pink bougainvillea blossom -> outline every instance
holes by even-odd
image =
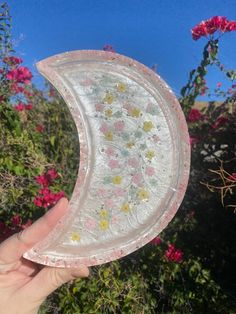
[[[226,17],[219,16],[215,16],[207,20],[201,22],[192,28],[191,33],[192,31],[192,37],[194,40],[198,40],[200,38],[204,36],[212,35],[217,31],[222,32],[220,33],[235,31],[236,29],[236,21],[228,21]]]
[[[150,244],[156,245],[160,245],[161,243],[162,242],[160,237],[158,236],[156,237],[150,241]]]
[[[28,104],[26,104],[25,107],[26,110],[32,110],[33,109],[33,105],[30,103]]]
[[[103,50],[106,51],[113,52],[114,54],[115,50],[112,45],[108,44],[106,44],[105,46],[104,44]]]
[[[13,108],[17,111],[23,111],[25,107],[26,106],[22,103],[19,103]]]
[[[168,248],[165,252],[165,254],[164,254],[167,260],[172,262],[179,263],[183,261],[183,253],[180,249],[176,249],[174,245],[175,244],[170,244],[169,243]]]
[[[45,128],[42,124],[38,124],[35,128],[36,131],[40,133],[42,133],[43,132]]]
[[[14,69],[9,71],[6,76],[8,80],[10,80],[14,81],[18,83],[28,84],[30,83],[32,78],[32,74],[27,67],[25,67],[21,66],[23,67],[14,68]]]
[[[5,57],[3,60],[3,62],[11,66],[15,66],[18,65],[24,61],[21,59],[21,58],[13,56],[9,56],[11,57]]]
[[[56,170],[54,169],[50,169],[45,173],[36,177],[35,179],[37,183],[44,187],[46,187],[50,185],[53,181],[54,180],[58,177],[58,174]]]
[[[187,120],[190,122],[196,122],[202,119],[203,117],[203,116],[199,110],[197,109],[193,109],[195,108],[191,109],[188,115]]]
[[[221,116],[219,117],[218,117],[216,121],[214,121],[216,122],[212,124],[212,128],[215,129],[219,128],[220,127],[229,121],[229,119],[225,117]]]

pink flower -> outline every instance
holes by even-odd
[[[95,108],[97,112],[102,112],[104,108],[104,105],[99,103],[95,105]]]
[[[114,46],[112,46],[108,44],[106,44],[105,46],[104,44],[103,50],[106,51],[113,52],[114,54],[115,51],[113,47]]]
[[[22,229],[25,229],[32,225],[32,221],[33,220],[29,219],[28,220],[26,223],[21,225]]]
[[[114,204],[113,200],[108,198],[109,199],[104,200],[104,203],[105,207],[110,208],[111,208],[115,205]]]
[[[47,176],[45,175],[40,175],[39,177],[38,175],[35,179],[37,183],[43,186],[48,186],[50,182],[49,181]]]
[[[87,229],[88,230],[92,230],[96,228],[96,224],[97,224],[95,220],[93,219],[87,219],[85,222],[85,226]]]
[[[119,162],[117,160],[113,160],[113,159],[109,161],[108,165],[111,169],[120,168]]]
[[[14,109],[18,111],[23,111],[25,107],[26,106],[22,103],[17,103],[19,104],[15,106]]]
[[[15,94],[20,93],[22,93],[24,89],[24,88],[20,86],[16,83],[15,82],[11,85],[10,89],[11,87],[11,92]]]
[[[113,148],[109,147],[105,150],[106,155],[110,157],[115,155],[115,152]]]
[[[224,124],[229,121],[228,119],[222,116],[218,117],[216,121],[212,126],[213,129],[216,129]]]
[[[180,250],[175,248],[174,244],[170,244],[169,243],[168,248],[165,252],[165,256],[167,260],[173,262],[178,263],[182,262],[183,258],[183,252]]]
[[[3,62],[11,66],[19,65],[19,64],[23,62],[23,60],[21,58],[13,56],[9,56],[11,57],[5,57],[3,60]]]
[[[19,226],[21,223],[21,217],[18,215],[14,215],[11,219],[12,224],[15,226]]]
[[[133,157],[129,159],[128,160],[128,165],[134,168],[136,168],[138,166],[139,162],[137,159],[138,158]]]
[[[229,177],[228,175],[228,179],[232,181],[236,181],[236,173],[232,173]]]
[[[158,236],[156,237],[150,241],[150,244],[156,245],[160,245],[161,243],[162,242],[160,237]]]
[[[25,104],[25,109],[28,110],[32,110],[33,109],[33,105],[30,103],[26,105]]]
[[[42,133],[44,130],[44,126],[39,124],[39,125],[36,126],[35,130],[40,133]]]
[[[99,188],[96,193],[97,195],[98,196],[104,198],[107,196],[107,190],[103,188]]]
[[[217,88],[219,88],[223,85],[221,84],[223,83],[219,82],[216,84]]]
[[[153,167],[149,166],[147,166],[145,172],[148,176],[153,176],[155,173],[155,169]]]
[[[23,67],[16,68],[8,72],[6,76],[7,78],[7,79],[15,81],[18,83],[28,84],[30,83],[32,78],[32,74],[29,70],[28,68],[21,66]]]
[[[58,177],[58,174],[56,170],[54,169],[49,169],[47,172],[47,174],[50,180],[52,181]]]
[[[194,27],[191,31],[192,33],[192,37],[194,40],[198,40],[200,37],[205,36],[208,34],[206,25],[204,21]]]
[[[132,176],[132,182],[138,185],[140,184],[142,179],[142,175],[139,173],[135,174]]]
[[[101,127],[98,129],[104,134],[105,134],[109,131],[109,127],[106,123],[102,123]]]
[[[114,127],[116,131],[122,131],[123,130],[125,125],[124,121],[118,121],[114,123]]]
[[[202,119],[203,117],[203,116],[199,110],[197,109],[191,109],[188,115],[187,120],[190,122],[196,122]]]
[[[201,140],[197,137],[195,136],[190,136],[189,138],[190,144],[192,147],[195,143],[196,144]]]
[[[116,197],[120,197],[124,196],[125,192],[125,190],[121,188],[117,188],[115,189],[114,190],[114,194]]]

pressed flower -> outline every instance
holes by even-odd
[[[130,205],[127,201],[127,203],[124,203],[121,207],[121,211],[126,212],[126,213],[130,211]]]
[[[109,132],[105,133],[105,139],[109,141],[112,141],[113,139],[113,134],[110,130]]]
[[[71,235],[71,240],[74,241],[79,241],[80,240],[80,236],[77,232],[73,232]]]
[[[108,211],[104,209],[102,209],[99,213],[100,217],[105,218],[108,216]]]
[[[105,103],[112,104],[112,103],[114,100],[114,96],[110,93],[106,93],[106,95],[104,99],[103,100]]]
[[[149,192],[146,190],[142,188],[138,190],[138,198],[141,200],[148,200],[149,198]]]
[[[99,225],[100,229],[103,230],[107,230],[109,226],[109,221],[105,219],[101,219],[103,220],[100,220]]]
[[[122,177],[118,175],[116,177],[115,175],[112,179],[112,183],[116,185],[117,185],[121,184],[122,180]]]
[[[123,83],[118,83],[117,88],[118,91],[123,93],[124,92],[126,91],[126,85]]]
[[[107,117],[111,117],[113,113],[112,109],[108,109],[106,110],[105,111],[105,116]]]
[[[143,124],[143,129],[146,133],[147,132],[151,131],[152,128],[154,128],[154,126],[152,122],[150,121],[145,121]]]
[[[147,159],[151,160],[155,155],[155,152],[152,150],[148,150],[150,151],[147,151],[146,155],[145,155]]]
[[[126,145],[127,148],[130,149],[136,144],[133,142],[128,142]]]
[[[140,109],[137,108],[135,107],[130,110],[130,115],[133,117],[138,118],[140,115]]]

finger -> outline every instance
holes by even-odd
[[[38,301],[44,299],[51,293],[58,288],[63,284],[74,279],[88,277],[89,275],[89,270],[85,265],[81,265],[77,268],[63,268],[45,267],[27,284],[24,288],[24,295],[30,295],[34,297],[35,293],[35,297]]]
[[[3,242],[0,246],[0,264],[8,263],[12,263],[19,260],[23,254],[25,252],[38,242],[44,238],[54,227],[62,216],[67,212],[68,208],[68,201],[66,198],[62,198],[58,203],[43,216],[34,223],[31,226],[17,234],[15,234],[11,237]]]

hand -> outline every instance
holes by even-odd
[[[64,283],[78,277],[86,277],[90,274],[87,267],[82,265],[78,268],[74,269],[54,268],[40,265],[27,260],[22,257],[23,253],[30,249],[31,247],[46,236],[56,224],[61,217],[65,214],[68,208],[68,201],[63,197],[57,204],[42,217],[29,227],[21,232],[12,236],[0,244],[0,314],[34,314],[38,312],[39,307],[46,297]]]

